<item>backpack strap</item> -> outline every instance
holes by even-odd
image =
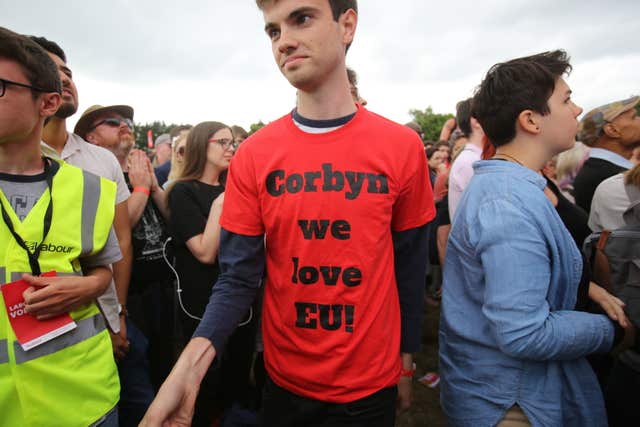
[[[640,224],[640,190],[637,186],[630,184],[625,185],[625,190],[630,201],[631,202],[629,207],[623,214],[623,219],[627,225],[636,225]]]

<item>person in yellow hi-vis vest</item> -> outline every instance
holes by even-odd
[[[117,426],[116,406],[119,398],[119,382],[109,336],[102,316],[94,301],[108,286],[112,274],[107,266],[122,257],[112,228],[116,187],[114,183],[69,165],[41,156],[40,145],[45,118],[54,114],[65,96],[55,64],[41,48],[31,40],[0,27],[0,287],[21,279],[31,286],[23,293],[25,311],[41,321],[68,312],[76,324],[76,328],[26,351],[18,341],[8,313],[10,309],[0,291],[0,427],[18,426],[35,427],[45,426],[76,427],[97,426],[106,427]],[[57,277],[39,276],[55,270]]]

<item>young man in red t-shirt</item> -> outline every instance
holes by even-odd
[[[356,0],[274,0],[257,2],[263,14],[277,65],[298,92],[296,109],[246,140],[231,164],[225,196],[219,259],[221,273],[201,324],[156,398],[142,425],[159,425],[164,419],[188,423],[201,378],[253,301],[266,267],[263,316],[264,354],[268,377],[264,395],[263,425],[308,425],[393,426],[397,395],[400,407],[408,407],[411,397],[412,353],[419,349],[422,296],[427,257],[426,223],[435,215],[426,162],[420,138],[411,130],[369,112],[352,100],[345,64],[345,54],[354,37],[357,21]]]

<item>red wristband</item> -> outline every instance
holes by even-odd
[[[413,377],[415,373],[416,369],[416,364],[414,363],[413,362],[412,369],[406,369],[402,368],[401,371],[400,375],[404,377]]]
[[[146,194],[148,196],[150,196],[151,193],[149,189],[145,187],[134,187],[133,192],[138,192]]]

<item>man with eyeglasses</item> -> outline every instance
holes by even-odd
[[[27,38],[0,27],[0,286],[0,426],[117,427],[118,377],[104,320],[94,300],[105,291],[111,279],[110,265],[122,256],[112,229],[116,188],[112,182],[58,160],[42,156],[40,144],[45,120],[56,112],[62,101],[62,89],[56,66],[46,52]],[[22,305],[28,314],[42,321],[66,313],[75,321],[75,328],[27,350],[15,335],[20,335],[15,308]],[[18,288],[13,291],[24,298],[22,303],[9,304],[5,297],[20,278],[30,286],[25,290]],[[54,271],[54,277],[42,274]]]
[[[98,303],[112,333],[113,349],[117,359],[121,358],[130,350],[122,307],[126,307],[126,299],[131,270],[132,254],[130,223],[127,204],[130,194],[117,160],[112,153],[107,150],[88,143],[80,136],[67,130],[66,120],[78,111],[78,91],[73,79],[73,72],[67,64],[66,54],[58,44],[43,37],[30,36],[31,39],[46,51],[57,67],[62,85],[62,104],[55,114],[47,120],[44,128],[42,149],[44,153],[54,158],[59,158],[68,163],[115,182],[117,186],[114,227],[123,258],[113,265],[113,279],[104,295],[98,297]]]

